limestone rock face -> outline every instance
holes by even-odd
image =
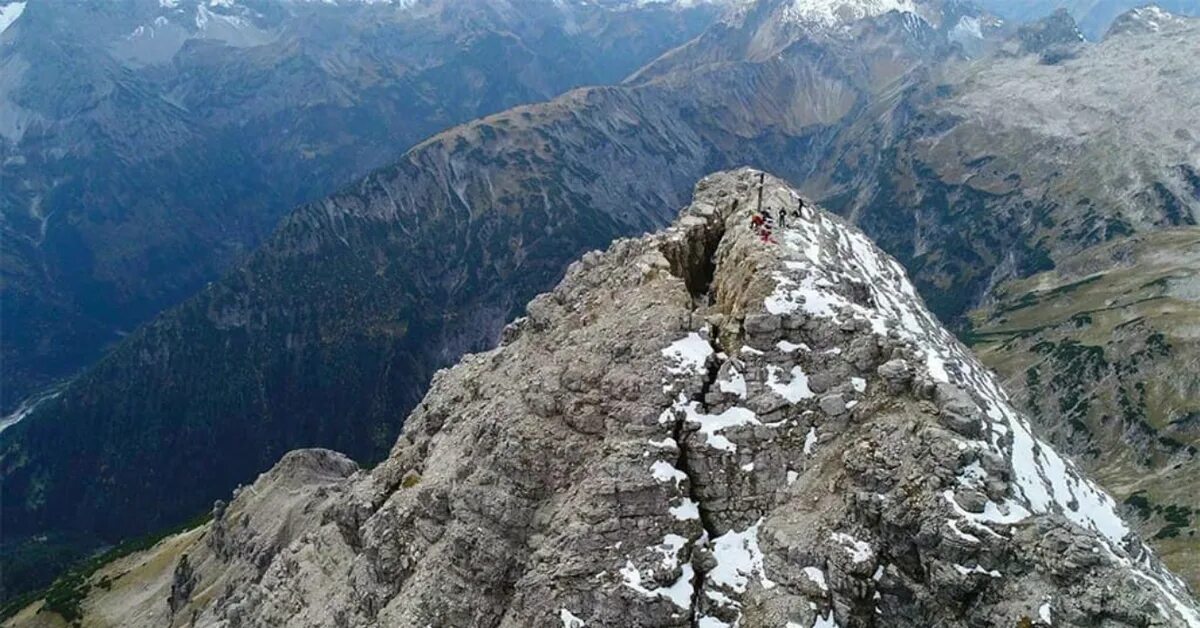
[[[527,316],[506,328],[502,346],[439,373],[384,464],[365,472],[331,451],[297,451],[219,508],[213,523],[101,570],[111,583],[82,602],[85,619],[131,626],[797,626],[1200,626],[1195,600],[1116,515],[1114,501],[1036,437],[993,378],[926,310],[899,265],[843,221],[803,203],[795,192],[770,175],[745,169],[708,176],[697,185],[693,201],[669,230],[622,241],[576,262],[556,289],[530,302]],[[760,211],[775,223],[769,234],[751,222]]]

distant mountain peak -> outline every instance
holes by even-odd
[[[1154,4],[1150,4],[1145,6],[1129,10],[1116,18],[1104,36],[1108,37],[1128,33],[1156,33],[1171,30],[1187,23],[1187,18],[1172,13]]]
[[[787,20],[813,25],[834,26],[884,14],[893,11],[905,13],[917,14],[917,7],[913,0],[794,0],[784,6],[782,14]]]
[[[1023,25],[1018,29],[1012,45],[1016,50],[1009,50],[1021,54],[1030,54],[1039,55],[1044,63],[1053,64],[1073,56],[1081,43],[1087,41],[1075,20],[1067,10],[1060,9],[1039,20]]]

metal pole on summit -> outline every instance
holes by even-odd
[[[759,178],[757,208],[751,220],[752,225],[762,242],[767,243],[774,243],[771,237],[771,232],[775,223],[774,219],[763,212],[763,199],[765,184],[765,172],[759,172]]]
[[[763,194],[765,182],[765,172],[760,172],[758,191],[758,195],[756,212],[760,215],[762,215],[762,206]]]

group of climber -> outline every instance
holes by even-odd
[[[756,210],[751,217],[751,228],[756,233],[763,243],[776,244],[773,235],[777,221],[770,210],[764,210],[762,200],[764,177],[760,175],[758,194],[758,202]],[[794,207],[780,207],[776,212],[778,219],[778,226],[781,230],[786,227],[786,221],[790,216],[799,221],[803,214],[804,201],[797,197],[797,203]]]
[[[751,226],[763,243],[775,243],[772,234],[774,227],[774,221],[770,215],[760,211],[755,213],[751,218]]]

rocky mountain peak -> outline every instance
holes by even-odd
[[[1016,35],[1016,41],[1021,53],[1040,55],[1046,62],[1056,62],[1071,55],[1075,47],[1086,40],[1074,19],[1066,9],[1059,9],[1048,16],[1020,27]]]
[[[1171,13],[1154,4],[1150,4],[1145,6],[1132,9],[1118,16],[1105,34],[1105,38],[1126,33],[1151,33],[1168,32],[1186,25],[1188,19]]]
[[[82,602],[83,613],[118,619],[122,625],[697,626],[1163,625],[1200,627],[1200,613],[1187,590],[1128,529],[1108,496],[1034,435],[994,379],[926,310],[899,264],[847,223],[806,203],[779,178],[742,168],[701,179],[691,203],[669,229],[583,256],[552,292],[538,296],[505,332],[501,346],[438,373],[386,461],[368,473],[332,451],[297,451],[214,511],[214,521],[98,571],[108,582]]]
[[[894,11],[905,13],[916,13],[918,6],[911,0],[794,0],[783,5],[782,17],[787,20],[818,26],[830,27]]]

